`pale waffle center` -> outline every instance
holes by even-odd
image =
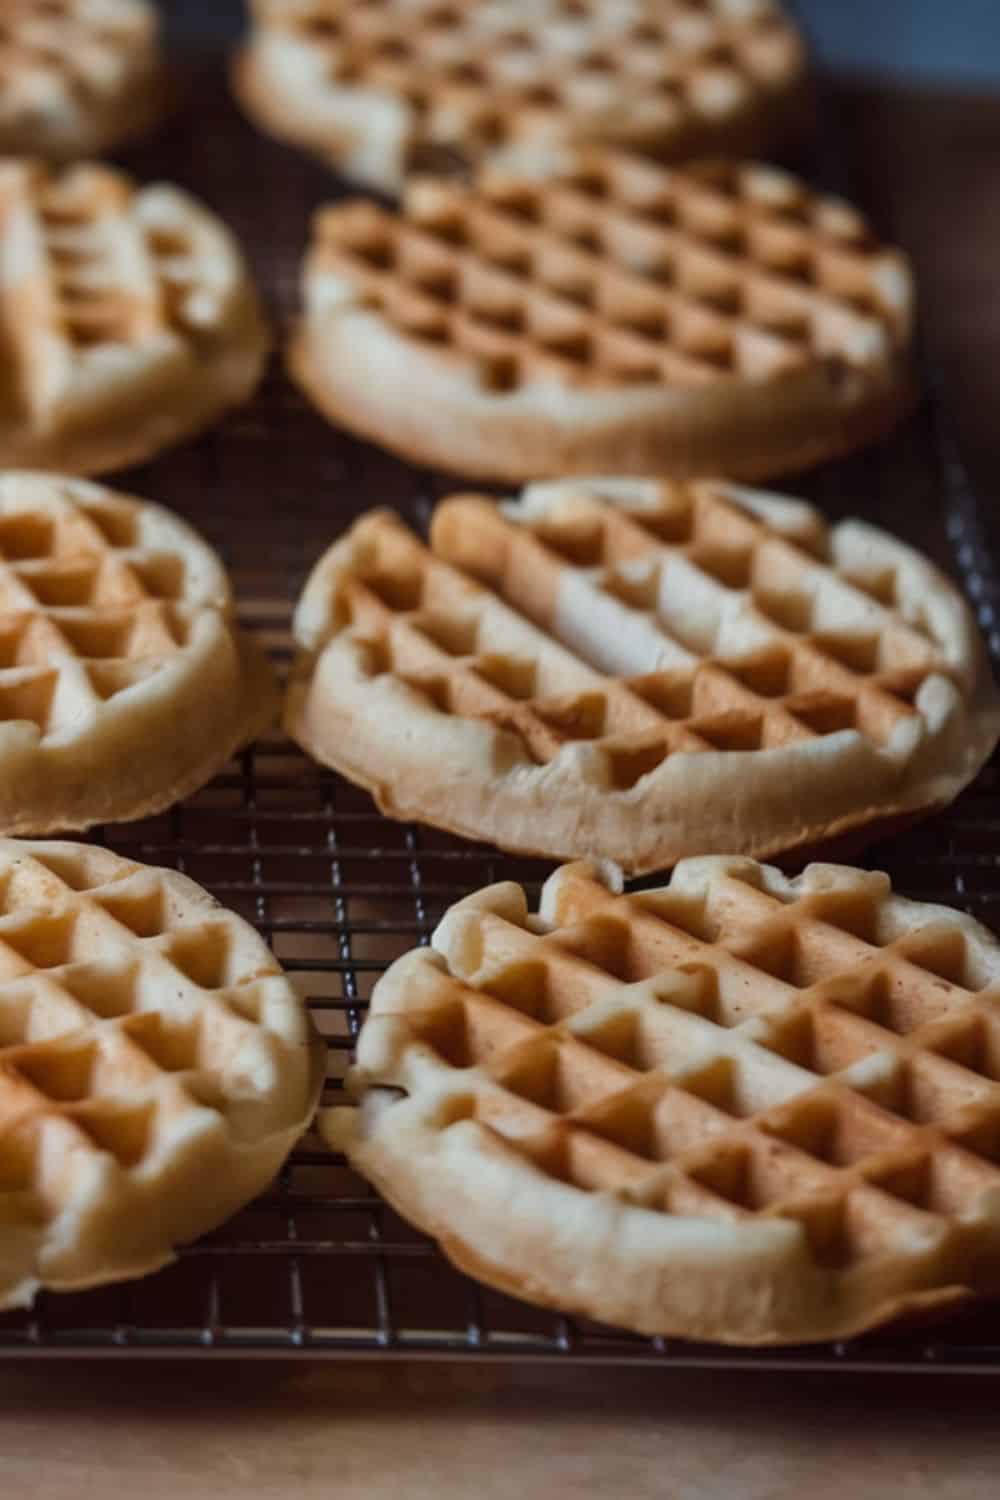
[[[367,202],[335,206],[321,213],[308,273],[314,285],[344,285],[413,341],[459,359],[484,389],[503,393],[537,383],[589,388],[659,385],[697,387],[725,378],[762,383],[823,367],[831,376],[882,365],[908,334],[909,292],[899,258],[877,246],[863,220],[845,205],[813,194],[794,179],[765,167],[717,165],[674,170],[601,151],[572,153],[573,166],[540,181],[497,170],[484,173],[475,188],[427,180],[414,185],[400,217]]]
[[[42,846],[32,855],[23,844],[0,851],[0,1126],[5,1144],[0,1161],[0,1219],[44,1228],[103,1175],[109,1212],[125,1183],[154,1179],[192,1132],[223,1127],[237,1137],[252,1137],[251,1115],[275,1068],[265,1033],[270,1006],[286,1003],[287,983],[261,941],[236,918],[186,894],[158,872],[84,846]]]
[[[13,723],[36,725],[42,741],[86,732],[112,700],[163,671],[187,649],[196,611],[184,599],[188,581],[186,558],[166,546],[151,546],[142,540],[137,506],[108,497],[92,497],[63,508],[29,507],[0,513],[0,726]]]
[[[670,888],[617,898],[579,865],[555,875],[542,904],[555,929],[543,933],[491,907],[489,891],[447,917],[435,940],[452,972],[431,971],[410,1004],[400,996],[410,1038],[431,1047],[448,1080],[442,1125],[474,1117],[550,1176],[588,1191],[611,1192],[661,1212],[735,1222],[760,1214],[799,1221],[819,1263],[846,1269],[873,1258],[917,1255],[941,1247],[996,1207],[1000,1176],[1000,1026],[997,1009],[999,953],[955,926],[921,918],[864,875],[836,890],[761,889],[759,867],[717,874],[692,892],[682,864]]]
[[[650,133],[670,135],[689,126],[734,117],[759,95],[776,94],[796,80],[803,66],[803,50],[796,32],[769,0],[751,5],[634,1],[622,5],[602,0],[549,0],[542,4],[386,0],[357,4],[339,0],[312,0],[291,9],[260,7],[264,23],[284,27],[321,60],[325,78],[336,88],[376,88],[405,99],[415,118],[415,162],[424,147],[454,147],[465,157],[532,134],[550,138],[575,122],[583,130],[602,117],[613,124],[623,118]]]
[[[430,551],[390,516],[369,518],[337,595],[338,622],[363,646],[363,669],[373,680],[390,673],[441,714],[484,720],[507,732],[525,759],[544,765],[573,745],[579,775],[611,790],[628,790],[675,752],[756,751],[798,746],[850,729],[883,748],[920,720],[916,700],[928,676],[950,670],[929,630],[897,608],[892,568],[862,577],[823,559],[823,535],[788,538],[734,503],[722,485],[656,485],[656,503],[632,507],[565,486],[564,504],[539,513],[474,497],[457,497],[438,506]]]

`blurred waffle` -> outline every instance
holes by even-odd
[[[0,153],[41,155],[61,159],[97,154],[148,128],[164,101],[156,9],[145,0],[4,0],[0,12]]]
[[[767,150],[801,130],[806,118],[806,57],[801,38],[772,0],[490,0],[255,0],[253,31],[234,73],[237,91],[252,117],[278,136],[318,153],[347,176],[389,193],[398,193],[412,169],[461,169],[514,142],[592,142],[629,147],[672,159],[710,153],[745,154]]]
[[[304,317],[291,349],[292,371],[327,416],[413,460],[467,475],[516,481],[572,473],[762,476],[802,468],[869,443],[892,427],[911,401],[910,357],[912,290],[908,265],[900,253],[880,246],[857,211],[770,167],[714,163],[669,170],[634,157],[585,148],[547,153],[526,150],[482,171],[473,187],[426,178],[413,181],[399,215],[362,200],[339,203],[320,212],[303,276]]]
[[[165,185],[137,188],[125,175],[98,165],[78,165],[57,174],[30,160],[0,160],[0,349],[0,464],[93,473],[139,462],[209,425],[249,396],[261,375],[269,340],[241,253],[220,221],[180,190]]]
[[[9,473],[0,477],[0,832],[36,834],[146,816],[203,785],[232,755],[270,722],[276,710],[275,685],[265,659],[235,624],[229,583],[216,556],[185,523],[160,507],[117,496],[91,483],[46,475]]]
[[[906,1311],[933,1308],[1000,1286],[1000,1086],[997,1081],[1000,948],[992,935],[962,913],[894,896],[887,875],[817,864],[795,880],[746,859],[711,857],[682,862],[668,887],[623,897],[612,873],[577,863],[548,880],[535,918],[517,884],[494,885],[451,908],[427,948],[399,960],[377,986],[348,1085],[357,1105],[321,1114],[323,1134],[413,1223],[433,1236],[461,1268],[508,1293],[643,1332],[753,1344],[847,1337]]]

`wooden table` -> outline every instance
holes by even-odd
[[[49,1500],[153,1500],[331,1496],[449,1500],[453,1497],[567,1497],[771,1500],[884,1496],[961,1500],[997,1493],[1000,1449],[996,1383],[934,1378],[782,1377],[660,1371],[344,1366],[241,1362],[163,1364],[122,1362],[114,1366],[70,1362],[0,1367],[0,1494]],[[994,412],[994,367],[1000,356],[1000,101],[909,95],[877,98],[857,90],[841,93],[859,177],[881,209],[881,227],[900,236],[914,254],[922,280],[926,326],[946,374],[956,421],[981,492],[995,497],[1000,469],[1000,422]]]
[[[604,1500],[878,1500],[968,1500],[995,1495],[1000,1462],[995,1384],[906,1380],[700,1375],[674,1371],[587,1371],[575,1376],[551,1370],[331,1367],[310,1369],[221,1362],[208,1369],[181,1365],[10,1367],[0,1374],[0,1472],[4,1496],[60,1500],[312,1500]]]

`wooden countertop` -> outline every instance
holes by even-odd
[[[996,1382],[915,1377],[827,1377],[546,1368],[311,1366],[230,1361],[207,1365],[74,1362],[0,1366],[0,1472],[5,1497],[38,1496],[45,1500],[154,1500],[337,1496],[339,1500],[404,1494],[408,1500],[505,1497],[652,1497],[757,1500],[893,1495],[953,1500],[995,1494],[1000,1460]],[[994,369],[1000,357],[1000,101],[912,94],[876,97],[864,90],[841,93],[858,174],[881,211],[881,228],[898,235],[914,254],[921,277],[925,323],[946,375],[954,414],[980,490],[994,499],[1000,470],[1000,424],[994,414]]]
[[[702,1374],[662,1371],[568,1371],[464,1368],[343,1366],[307,1369],[226,1362],[196,1369],[189,1365],[10,1367],[0,1372],[0,1472],[5,1496],[46,1500],[230,1500],[384,1500],[674,1500],[826,1500],[895,1496],[903,1500],[982,1500],[996,1493],[1000,1448],[995,1385],[917,1376],[904,1380]]]

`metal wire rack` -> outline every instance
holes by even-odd
[[[1000,1371],[1000,1317],[958,1318],[932,1330],[871,1336],[848,1344],[758,1354],[641,1338],[534,1309],[470,1283],[315,1141],[306,1140],[268,1193],[153,1278],[83,1294],[40,1298],[32,1312],[0,1315],[0,1353],[11,1355],[224,1355],[510,1359],[800,1368]],[[272,736],[246,752],[205,790],[162,817],[103,831],[109,847],[185,871],[258,926],[295,977],[329,1043],[333,1097],[376,977],[393,957],[427,938],[442,911],[463,893],[500,877],[522,880],[534,894],[547,867],[381,818],[366,795],[312,764],[284,740]],[[372,503],[392,504],[420,525],[446,482],[336,433],[306,408],[276,367],[255,401],[207,437],[125,478],[118,487],[167,503],[188,516],[221,551],[232,573],[245,620],[285,662],[291,606],[309,567],[337,531]],[[312,208],[332,195],[328,174],[252,133],[230,104],[219,66],[214,63],[188,77],[192,105],[158,143],[132,153],[126,164],[141,177],[179,180],[216,207],[242,236],[278,320],[293,312],[297,268]],[[939,430],[935,408],[927,406],[891,445],[824,473],[806,487],[833,514],[862,509],[957,569],[1000,659],[1000,583],[982,518],[951,443]],[[1000,826],[1000,764],[994,763],[951,811],[868,855],[917,897],[947,901],[1000,923],[1000,873],[995,848]]]

